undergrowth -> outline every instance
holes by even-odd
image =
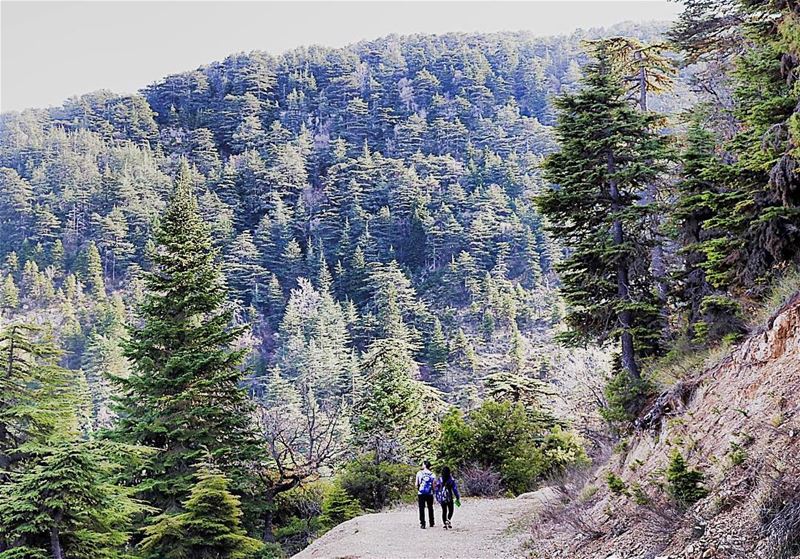
[[[793,267],[787,270],[774,282],[769,291],[762,304],[756,308],[749,323],[750,327],[756,327],[765,323],[800,290],[800,268]]]

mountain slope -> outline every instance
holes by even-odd
[[[652,557],[689,558],[703,557],[775,559],[793,557],[800,552],[800,414],[797,398],[800,387],[800,296],[799,292],[761,327],[711,367],[693,372],[658,399],[651,411],[639,422],[640,430],[622,446],[590,484],[568,490],[573,503],[547,515],[550,520],[533,533],[542,557],[613,557],[619,559]],[[692,506],[680,507],[664,493],[670,487],[665,475],[675,451],[682,453],[690,467],[702,472],[708,495]],[[609,470],[624,480],[626,495],[614,495],[605,487]]]
[[[417,376],[444,392],[447,400],[469,408],[484,395],[481,377],[503,371],[545,379],[566,360],[577,370],[597,358],[591,352],[566,356],[552,344],[550,333],[561,317],[552,266],[561,250],[545,233],[531,199],[542,187],[537,164],[553,148],[551,96],[578,84],[582,39],[618,32],[653,39],[664,26],[622,26],[547,39],[516,33],[389,37],[337,49],[309,47],[274,56],[261,52],[235,55],[189,72],[169,76],[134,95],[120,96],[104,91],[69,99],[59,108],[2,114],[0,124],[0,280],[10,295],[4,298],[3,318],[47,320],[65,351],[65,365],[86,370],[102,409],[107,390],[92,380],[104,369],[125,369],[115,345],[122,324],[140,301],[140,270],[149,268],[149,238],[182,157],[191,163],[202,213],[212,229],[239,322],[250,324],[254,391],[259,394],[274,375],[314,385],[318,399],[348,395],[358,357],[380,333],[380,314],[394,296],[421,367]],[[674,95],[655,101],[673,109],[686,103]],[[314,327],[294,328],[300,315],[308,315]]]

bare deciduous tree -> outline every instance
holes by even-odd
[[[322,472],[336,463],[343,455],[347,447],[348,430],[346,406],[343,401],[327,402],[325,406],[319,405],[309,387],[301,387],[299,405],[287,405],[260,406],[257,410],[258,425],[269,452],[268,459],[258,469],[258,474],[263,486],[266,510],[263,516],[265,541],[275,541],[272,532],[274,500],[277,495],[319,478]]]

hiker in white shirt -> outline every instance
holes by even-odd
[[[434,527],[434,513],[433,509],[435,476],[430,469],[431,465],[430,461],[425,460],[422,469],[417,472],[415,484],[418,491],[418,500],[420,527],[426,529],[425,516],[425,508],[427,507],[428,511],[429,525]]]

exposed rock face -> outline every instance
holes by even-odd
[[[643,417],[624,451],[615,454],[592,482],[597,492],[584,489],[582,502],[553,517],[546,528],[535,532],[537,552],[542,557],[607,558],[715,558],[782,559],[800,556],[800,293],[766,324],[713,366],[692,375],[659,398],[651,411]],[[678,449],[691,467],[703,472],[709,495],[689,508],[681,508],[667,495],[665,473],[671,454]],[[625,481],[629,495],[611,495],[604,477],[611,470]]]

